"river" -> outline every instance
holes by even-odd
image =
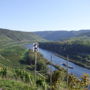
[[[67,61],[66,60],[55,55],[54,53],[40,48],[39,51],[44,57],[45,58],[49,60],[47,61],[51,61],[51,55],[52,57],[52,61],[53,63],[61,66],[65,68],[65,69],[67,68],[63,65],[61,64],[66,63],[67,63]],[[71,62],[68,62],[68,65],[69,66],[73,67],[73,70],[72,68],[68,68],[69,73],[71,73],[79,77],[84,74],[86,73],[90,75],[90,69],[85,69],[87,68],[82,67]],[[32,47],[32,45],[28,45],[30,44],[24,46],[28,49],[31,49]]]

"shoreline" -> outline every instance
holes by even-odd
[[[69,62],[71,62],[77,65],[87,69],[90,70],[90,67],[87,67],[82,64],[78,63],[80,62],[75,62],[75,60],[69,58]],[[67,58],[59,54],[54,52],[56,56],[57,56],[64,59],[65,60],[67,60]]]
[[[79,66],[87,69],[90,70],[90,67],[87,67],[82,64],[78,62],[75,62],[75,60],[69,58],[69,62],[71,62]],[[67,60],[67,58],[53,51],[42,48],[40,48],[51,52],[52,52],[57,56],[65,60]]]

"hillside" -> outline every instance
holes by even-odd
[[[33,50],[28,50],[24,47],[21,45],[27,43],[31,43],[35,41],[47,41],[43,39],[32,33],[26,32],[13,31],[1,29],[0,32],[0,89],[5,90],[51,90],[49,89],[56,90],[68,90],[70,87],[70,90],[73,90],[77,88],[77,89],[81,90],[85,90],[86,86],[87,88],[88,82],[85,80],[88,80],[86,75],[85,77],[84,74],[82,79],[81,77],[80,81],[76,76],[69,74],[68,77],[68,86],[67,83],[67,74],[66,70],[65,70],[59,66],[56,65],[52,63],[47,61],[40,53],[37,53],[37,70],[36,74],[37,76],[35,80],[35,76],[34,72],[35,68],[35,53],[31,51]],[[49,67],[47,67],[51,65],[58,69],[54,70],[56,71],[49,72],[51,71]],[[50,82],[51,79],[50,78],[52,74],[52,85]],[[85,85],[82,84],[85,83]],[[77,83],[78,80],[78,85]]]
[[[84,32],[86,33],[82,33],[80,34],[76,37],[71,38],[65,41],[68,41],[70,43],[82,43],[84,45],[90,45],[90,32]]]
[[[77,37],[69,39],[64,41],[58,42],[52,42],[44,43],[40,43],[40,47],[54,52],[65,58],[67,58],[67,55],[69,57],[70,61],[74,63],[87,68],[90,69],[90,33],[85,33]]]
[[[88,77],[83,75],[81,79],[79,80],[76,76],[69,74],[68,77],[68,87],[67,84],[67,73],[63,68],[59,70],[54,71],[49,73],[49,70],[48,65],[50,65],[47,61],[47,60],[43,58],[43,57],[40,53],[36,53],[38,54],[37,67],[37,72],[36,83],[35,80],[34,71],[35,67],[34,56],[34,52],[31,51],[33,50],[27,50],[24,48],[19,46],[15,46],[13,47],[12,47],[5,49],[0,50],[1,57],[0,60],[0,89],[5,90],[51,90],[49,89],[56,90],[68,90],[70,87],[70,90],[75,90],[77,87],[77,90],[85,90],[85,88],[86,88],[88,84],[83,85],[83,83],[89,83],[85,80],[89,80],[86,78]],[[52,83],[50,86],[50,77],[52,73]],[[78,85],[77,83],[78,81]]]
[[[82,30],[78,31],[47,31],[37,32],[33,32],[36,34],[48,40],[55,41],[60,41],[70,39],[70,38],[75,37],[83,33],[90,32],[90,30]]]
[[[6,29],[0,29],[0,48],[2,46],[13,45],[11,44],[22,43],[32,42],[39,41],[45,41],[45,39],[44,39],[39,36],[34,34],[35,33],[30,32],[26,32],[14,31]]]
[[[5,48],[0,49],[0,89],[5,90],[42,90],[44,89],[39,89],[43,87],[41,86],[40,88],[38,87],[35,86],[34,71],[34,53],[30,50],[28,50],[20,46],[15,46],[11,47],[8,47],[4,49]],[[46,69],[44,70],[42,69],[48,67],[44,65],[47,65],[45,64],[46,62],[44,58],[40,55],[39,54],[39,58],[40,58],[38,62],[36,63],[38,63],[37,67],[38,71],[44,74]],[[38,81],[40,77],[40,80],[44,81],[42,77],[37,74],[37,79]]]

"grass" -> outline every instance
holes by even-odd
[[[7,77],[5,77],[3,78],[0,72],[0,88],[4,90],[44,90],[44,85],[46,84],[48,88],[49,86],[49,81],[46,79],[48,79],[48,75],[45,75],[48,73],[43,72],[45,67],[47,67],[45,61],[44,63],[45,59],[44,60],[43,56],[39,55],[41,57],[37,59],[39,60],[38,63],[38,67],[41,72],[39,73],[42,75],[37,74],[37,81],[39,81],[39,85],[38,83],[36,87],[35,85],[34,78],[34,65],[32,65],[29,63],[30,64],[26,63],[21,63],[21,61],[27,62],[26,61],[28,56],[29,60],[30,60],[29,62],[33,61],[31,62],[35,61],[34,60],[33,52],[31,51],[28,52],[26,49],[21,46],[23,44],[28,42],[20,41],[21,42],[16,42],[11,39],[6,37],[6,35],[3,39],[3,35],[1,40],[0,38],[0,68],[4,68],[3,67],[7,68]],[[62,81],[60,84],[59,88],[57,89],[60,90],[67,90],[65,82],[67,81]],[[31,81],[27,82],[24,80],[27,80],[28,77]],[[46,78],[42,78],[43,75]],[[19,71],[19,76],[17,72]],[[46,81],[45,84],[44,83],[43,85],[44,81]],[[33,68],[33,70],[29,70],[31,69]],[[16,72],[15,74],[15,70],[17,70]],[[26,55],[26,53],[27,54],[27,58]],[[17,74],[17,79],[16,77]],[[32,85],[31,83],[32,81]]]
[[[4,90],[44,90],[44,87],[46,87],[42,85],[47,85],[47,89],[49,86],[48,75],[45,75],[48,73],[43,72],[44,68],[48,66],[43,67],[45,64],[46,66],[45,62],[46,58],[45,60],[42,55],[38,54],[39,56],[38,61],[39,59],[38,63],[39,67],[38,67],[41,72],[41,75],[37,74],[37,80],[39,83],[38,82],[36,87],[35,85],[34,78],[34,70],[29,70],[34,67],[33,63],[30,62],[34,62],[33,61],[34,59],[33,52],[30,50],[28,51],[24,48],[20,46],[11,46],[13,47],[8,47],[4,49],[5,48],[0,49],[0,88],[2,88]],[[62,81],[60,82],[58,90],[67,90],[66,83],[65,79],[64,81]],[[7,77],[2,78],[1,71],[3,67],[7,68]],[[27,82],[25,80],[28,80],[24,78],[26,78],[27,75],[28,76],[30,77],[27,77],[28,78],[31,80]],[[31,63],[29,63],[29,64],[25,61],[30,60],[29,62]],[[24,64],[19,61],[23,61],[25,62]],[[59,78],[60,79],[61,76],[62,76],[63,77],[64,75],[64,72],[63,74],[63,75],[61,75]],[[46,78],[42,78],[43,75]],[[63,71],[64,70],[60,71],[61,72],[63,72]],[[43,84],[44,82],[45,80],[45,84]],[[58,76],[54,77],[56,78]],[[14,71],[17,70],[16,72]],[[55,74],[57,75],[59,74]],[[17,75],[17,79],[16,77]]]
[[[0,88],[2,88],[4,90],[36,90],[32,87],[30,87],[30,85],[20,81],[12,80],[8,80],[0,79]]]
[[[5,66],[14,67],[20,67],[21,63],[20,65],[20,60],[24,59],[23,58],[23,56],[26,50],[23,48],[19,46],[13,46],[15,47],[10,47],[6,49],[7,48],[3,49],[0,49],[0,64],[1,64]]]

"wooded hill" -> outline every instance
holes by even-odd
[[[70,61],[71,61],[79,65],[90,69],[90,33],[86,33],[79,36],[80,37],[71,38],[71,39],[60,42],[52,42],[44,43],[40,43],[40,47],[51,51],[55,52],[61,56],[63,56],[65,59],[68,55]]]
[[[78,37],[80,35],[85,33],[90,32],[90,30],[82,30],[78,31],[46,31],[34,32],[36,34],[48,40],[53,41],[58,41],[67,40],[74,37]]]

